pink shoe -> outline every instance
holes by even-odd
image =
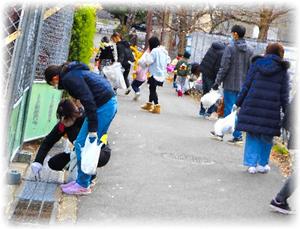
[[[183,95],[182,91],[180,90],[178,90],[177,95],[178,93],[178,97],[182,97]]]
[[[63,188],[62,191],[67,194],[72,195],[87,195],[91,193],[91,188],[85,188],[76,183],[75,184],[70,186],[66,188]]]
[[[60,185],[61,188],[64,189],[70,186],[75,184],[77,182],[75,181],[71,181],[71,182],[64,184]]]

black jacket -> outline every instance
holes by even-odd
[[[108,80],[103,77],[99,77],[99,74],[90,71],[87,65],[75,61],[63,66],[60,75],[59,85],[59,89],[64,89],[73,97],[80,100],[81,103],[84,107],[85,112],[88,119],[88,128],[89,132],[97,132],[98,123],[96,111],[99,107],[103,105],[111,99],[115,94]]]
[[[118,58],[118,62],[120,62],[123,68],[128,69],[130,68],[130,63],[129,65],[128,61],[134,61],[134,57],[130,48],[130,46],[128,42],[124,40],[120,40],[122,41],[116,43],[117,49]]]
[[[203,76],[206,77],[207,77],[214,81],[218,72],[220,65],[223,53],[226,46],[225,45],[223,42],[213,42],[211,46],[206,53],[202,60],[200,64],[200,72],[202,72]]]
[[[71,143],[72,142],[76,139],[79,132],[83,123],[85,116],[78,118],[77,119],[73,125],[69,127],[65,127],[61,122],[57,123],[52,130],[45,138],[41,144],[34,161],[43,164],[45,158],[50,150],[54,145],[56,143],[66,134]]]

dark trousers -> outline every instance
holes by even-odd
[[[294,191],[296,186],[295,183],[295,174],[292,174],[285,182],[283,186],[279,192],[276,196],[276,200],[279,202],[286,202],[289,197],[291,196]]]
[[[145,82],[143,81],[133,80],[133,81],[131,85],[131,86],[135,93],[140,92],[140,88],[139,87]]]
[[[130,67],[128,68],[124,68],[125,70],[123,73],[123,75],[127,89],[128,88],[130,87],[130,85],[128,77],[130,69]]]
[[[160,82],[156,80],[155,79],[152,75],[148,80],[149,88],[149,101],[150,103],[154,102],[154,104],[158,104],[158,96],[156,90],[157,86],[162,86],[163,84],[163,82]]]

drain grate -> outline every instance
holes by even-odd
[[[49,223],[52,213],[54,206],[54,202],[45,202],[33,200],[24,200],[20,199],[17,204],[11,218],[11,221],[15,222],[24,223]]]
[[[172,159],[180,161],[187,162],[195,163],[203,165],[211,165],[215,164],[215,161],[210,160],[206,158],[197,156],[183,154],[169,153],[162,153],[161,156],[163,156],[165,158]]]

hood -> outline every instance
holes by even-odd
[[[256,55],[251,58],[251,62],[252,64],[256,62],[258,60],[264,57],[261,55]]]
[[[128,48],[130,48],[130,46],[129,42],[126,41],[126,40],[122,40],[119,42],[118,43],[123,45]]]
[[[247,44],[245,40],[243,39],[239,39],[234,42],[234,43],[240,51],[245,52],[247,51]]]
[[[262,58],[256,61],[257,65],[259,72],[260,72],[265,75],[271,75],[277,73],[281,71],[287,70],[289,67],[289,62],[287,61],[282,60],[281,58],[276,55],[270,54],[272,55],[266,55]]]
[[[74,62],[67,62],[62,65],[62,69],[60,75],[59,73],[60,78],[59,82],[58,89],[64,89],[64,88],[62,84],[62,80],[67,73],[74,70],[90,70],[88,66],[85,64],[81,62],[77,61],[72,61]]]
[[[212,45],[213,48],[216,49],[221,50],[225,49],[226,46],[224,45],[226,44],[220,41],[216,41],[218,42],[213,42]]]

